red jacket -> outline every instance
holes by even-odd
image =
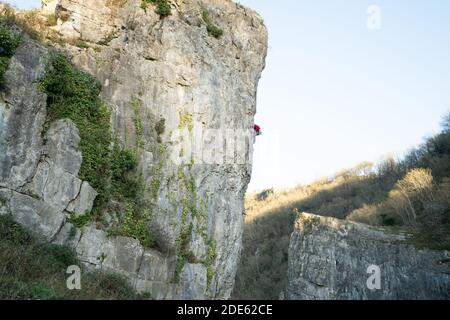
[[[258,134],[261,130],[260,126],[259,126],[255,124],[254,127],[254,129]]]

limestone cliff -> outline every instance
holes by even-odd
[[[133,0],[46,0],[41,15],[53,20],[45,28],[45,40],[69,57],[77,67],[94,76],[102,86],[100,96],[110,110],[112,134],[122,146],[134,149],[139,159],[138,171],[145,187],[143,194],[151,216],[146,227],[155,239],[155,246],[148,248],[132,237],[108,233],[105,225],[119,223],[124,217],[106,209],[102,222],[93,221],[79,228],[70,223],[71,219],[89,214],[99,193],[88,182],[80,178],[80,168],[85,158],[80,150],[80,129],[70,119],[59,119],[48,123],[47,97],[39,85],[54,50],[24,35],[8,67],[0,101],[0,214],[8,214],[46,241],[74,246],[79,257],[87,266],[117,272],[126,276],[139,292],[149,292],[155,299],[227,299],[232,291],[241,244],[243,225],[243,198],[250,179],[254,137],[251,130],[256,109],[256,89],[264,64],[267,47],[267,33],[261,18],[254,12],[228,0],[169,0],[170,15],[162,15],[151,1]]]
[[[289,248],[288,285],[284,297],[293,300],[321,300],[336,299],[349,300],[372,299],[450,299],[450,252],[418,249],[408,244],[404,233],[378,229],[365,225],[332,218],[301,213],[296,221]]]

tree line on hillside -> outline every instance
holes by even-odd
[[[309,185],[297,187],[289,190],[279,191],[269,189],[257,194],[249,195],[246,200],[246,222],[243,240],[244,247],[239,268],[233,298],[238,299],[276,299],[285,286],[290,235],[298,212],[307,212],[365,223],[394,231],[399,230],[406,231],[409,236],[408,241],[417,247],[450,250],[450,113],[442,119],[442,132],[425,140],[423,144],[412,150],[400,160],[390,157],[376,165],[369,162],[362,163],[352,168],[343,170],[332,177],[323,178]]]

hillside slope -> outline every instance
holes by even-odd
[[[244,234],[244,248],[237,276],[236,286],[233,294],[233,298],[260,299],[278,299],[280,292],[284,292],[287,286],[288,252],[291,237],[298,214],[304,212],[364,223],[368,225],[401,229],[409,235],[404,241],[418,249],[450,250],[450,117],[446,116],[443,121],[443,129],[441,133],[426,140],[424,144],[413,150],[402,160],[387,159],[376,166],[367,162],[361,164],[353,168],[343,170],[332,177],[321,179],[311,184],[286,190],[266,190],[260,193],[248,195],[246,201],[247,211]]]

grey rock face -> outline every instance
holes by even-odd
[[[176,261],[173,257],[168,257],[155,250],[146,249],[143,255],[140,268],[137,276],[136,285],[136,289],[141,292],[153,292],[152,298],[157,299],[172,299],[177,296],[176,288],[172,285],[170,283],[172,279],[170,275],[174,273]]]
[[[207,283],[207,272],[206,267],[202,264],[186,264],[182,271],[181,280],[182,290],[181,299],[187,299],[185,300],[194,299],[202,299],[206,295]]]
[[[66,221],[54,238],[52,239],[52,243],[58,245],[67,245],[67,246],[75,248],[78,244],[79,241],[81,237],[81,231],[70,223]]]
[[[291,239],[289,250],[288,285],[284,298],[290,300],[317,300],[340,299],[344,300],[389,299],[450,299],[450,252],[444,251],[420,250],[405,243],[405,234],[394,234],[387,231],[375,229],[365,225],[332,218],[318,216],[302,213],[297,220]],[[379,285],[373,277],[379,271]]]
[[[138,271],[141,261],[143,253],[143,249],[137,240],[125,237],[108,237],[106,233],[91,226],[84,229],[80,240],[76,248],[77,253],[81,260],[97,268],[101,268],[122,274],[128,278],[133,279]]]
[[[46,134],[46,144],[44,150],[44,156],[38,166],[35,174],[30,183],[24,189],[29,193],[35,195],[61,212],[65,210],[71,201],[75,199],[79,202],[80,197],[76,198],[80,191],[82,182],[77,176],[82,161],[81,152],[77,150],[80,139],[76,126],[69,120],[59,120],[52,123]],[[86,203],[85,206],[92,208],[93,199],[90,203]],[[85,196],[86,188],[83,194],[84,200],[90,200]]]
[[[12,191],[8,189],[6,189],[0,188],[0,216],[10,214],[10,200],[12,195]]]
[[[110,36],[114,31],[120,21],[116,18],[118,6],[126,1],[103,1],[81,0],[61,0],[57,1],[51,1],[51,7],[56,8],[53,10],[63,11],[68,15],[68,19],[62,24],[59,25],[60,30],[69,38],[79,39],[80,37],[91,42],[99,42]]]
[[[66,172],[61,168],[53,166],[47,162],[41,162],[38,167],[36,174],[31,183],[26,189],[33,195],[37,195],[60,211],[65,210],[71,200],[75,199],[75,198],[79,192],[81,185],[81,180],[73,175]]]
[[[14,192],[10,200],[10,209],[14,220],[33,232],[35,236],[36,236],[44,241],[50,242],[56,235],[62,226],[65,220],[65,215],[63,214],[55,208],[43,201],[38,200],[29,196]]]
[[[6,74],[6,88],[0,93],[0,214],[8,214],[46,241],[73,246],[81,260],[92,268],[102,268],[125,275],[138,291],[148,292],[156,299],[226,299],[231,295],[240,251],[243,226],[243,198],[250,179],[254,137],[251,131],[256,110],[256,90],[267,50],[267,32],[260,17],[252,11],[227,0],[199,0],[171,1],[172,15],[161,20],[151,5],[146,12],[140,6],[141,0],[116,1],[104,0],[47,0],[43,6],[45,15],[56,13],[58,23],[53,28],[69,43],[59,49],[64,50],[79,67],[92,74],[103,84],[102,98],[112,109],[111,121],[114,135],[125,145],[136,149],[140,158],[140,170],[149,189],[146,195],[151,203],[152,220],[148,227],[156,238],[159,250],[144,248],[135,239],[111,236],[91,225],[80,230],[65,220],[67,216],[79,216],[91,211],[97,192],[77,177],[83,158],[78,147],[80,140],[78,130],[70,120],[61,120],[51,123],[47,132],[42,131],[46,116],[46,96],[39,91],[37,84],[49,58],[48,49],[25,37]],[[193,230],[185,249],[192,259],[177,267],[180,233],[191,225]],[[208,10],[215,23],[225,31],[219,40],[208,34],[202,15],[203,8]],[[225,143],[217,138],[228,130],[235,134],[239,130],[245,133]],[[181,154],[188,154],[196,148],[197,154],[182,164],[178,162]],[[216,146],[231,146],[234,139],[240,143],[230,152]],[[81,49],[69,44],[84,40],[89,48]],[[204,155],[215,156],[216,161],[205,162]],[[173,281],[178,272],[179,282]],[[219,130],[205,134],[208,129]],[[158,190],[149,190],[156,185]],[[190,203],[187,213],[186,202]]]
[[[11,60],[9,68],[5,75],[6,85],[0,96],[0,187],[15,189],[22,187],[33,174],[41,157],[42,149],[42,131],[46,116],[46,96],[38,90],[37,80],[42,76],[45,69],[45,59],[47,51],[43,46],[31,41],[25,41],[17,50]]]
[[[152,210],[153,215],[150,227],[163,254],[173,259],[182,225],[183,200],[189,196],[179,176],[180,169],[189,178],[192,174],[201,218],[190,214],[186,223],[195,225],[187,250],[199,261],[203,261],[208,251],[208,243],[215,242],[216,254],[214,265],[215,275],[204,297],[224,299],[229,297],[233,286],[240,249],[243,226],[243,198],[250,179],[254,138],[252,134],[236,138],[241,144],[231,155],[216,147],[222,143],[217,140],[218,134],[199,136],[207,129],[217,129],[221,132],[252,129],[256,105],[256,87],[263,68],[267,47],[267,32],[260,17],[252,11],[230,1],[171,1],[172,15],[161,20],[150,5],[146,12],[140,6],[141,0],[131,0],[126,2],[61,0],[59,8],[71,17],[66,21],[60,20],[56,29],[67,38],[83,39],[91,48],[85,49],[70,46],[65,48],[78,66],[96,76],[103,85],[102,97],[112,108],[113,131],[125,145],[137,148],[140,155],[142,172],[147,186],[157,179],[161,183]],[[194,144],[201,148],[190,167],[172,161],[172,156],[182,151],[188,154],[193,140],[200,136]],[[202,19],[202,8],[207,9],[215,23],[225,31],[220,40],[210,36]],[[202,163],[202,156],[214,148],[218,163]],[[163,119],[166,129],[157,133],[156,126]],[[165,268],[160,266],[155,262],[155,269]],[[178,288],[169,290],[176,295]],[[139,131],[136,125],[138,121],[142,127]],[[184,135],[180,137],[180,128]]]
[[[124,237],[110,237],[103,230],[98,230],[93,226],[83,228],[81,238],[75,245],[78,257],[91,269],[101,269],[118,273],[126,277],[138,292],[146,292],[151,293],[153,299],[180,299],[199,300],[205,298],[207,287],[207,270],[203,264],[185,264],[181,272],[179,281],[175,284],[174,277],[176,262],[175,256],[164,255],[155,250],[143,248],[135,239]]]
[[[75,216],[80,216],[91,212],[96,197],[97,197],[98,193],[90,186],[88,182],[84,181],[81,186],[78,196],[71,202],[69,204],[66,210],[70,212],[75,214]]]
[[[54,121],[48,130],[47,135],[46,150],[48,158],[58,167],[70,174],[77,175],[80,169],[82,160],[82,154],[78,147],[80,141],[79,132],[75,124],[71,121],[67,119]]]

